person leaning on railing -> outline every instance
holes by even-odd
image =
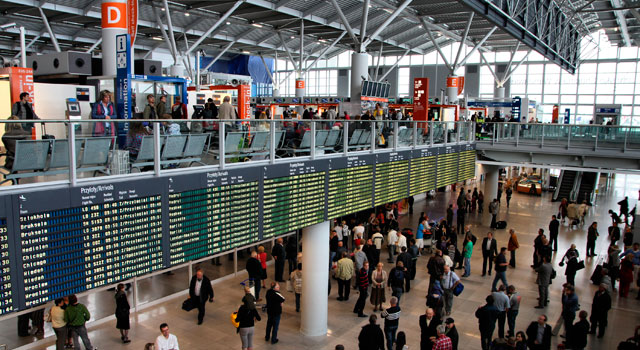
[[[147,130],[141,122],[131,122],[129,127],[129,131],[127,135],[127,140],[126,145],[130,155],[131,159],[136,159],[141,146],[142,140],[144,136],[149,135]]]

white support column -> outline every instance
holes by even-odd
[[[19,29],[20,33],[20,43],[21,51],[20,49],[21,59],[21,67],[25,68],[27,67],[26,62],[26,44],[25,33],[25,29],[22,25]]]
[[[350,96],[352,105],[359,105],[360,103],[362,82],[362,77],[368,77],[368,53],[361,53],[353,52],[351,58],[352,56],[351,77],[351,83]],[[354,113],[360,114],[359,108]]]
[[[302,287],[301,304],[301,323],[300,330],[303,335],[308,336],[323,336],[327,334],[328,302],[329,264],[329,234],[330,230],[329,221],[325,221],[318,224],[303,228],[302,244],[305,248],[302,255],[302,270],[305,276]]]
[[[54,34],[47,18],[44,12],[41,7],[38,7],[42,19],[46,29],[48,32],[50,36],[50,40],[51,40],[56,52],[61,52],[57,39]],[[115,50],[114,53],[115,55]]]
[[[485,171],[485,193],[484,191],[485,199],[485,203],[492,203],[493,199],[497,198],[498,187],[499,175],[499,167],[491,165],[483,165],[483,171]]]
[[[102,67],[103,75],[110,76],[116,76],[116,36],[127,33],[126,21],[120,20],[127,17],[126,10],[125,13],[121,13],[120,7],[112,6],[115,3],[122,3],[125,9],[127,0],[102,0],[101,4],[102,16],[106,23],[110,23],[109,27],[102,28],[102,42],[101,46],[102,56]]]

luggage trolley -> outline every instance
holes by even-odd
[[[251,278],[248,278],[239,283],[243,286],[243,290],[244,292],[244,287],[248,286],[250,290],[250,292],[254,297],[255,298],[256,297],[255,292],[255,284],[253,279]],[[265,311],[266,313],[266,303],[264,304],[258,304],[256,300],[256,308],[260,307],[264,313]]]

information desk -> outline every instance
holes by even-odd
[[[395,152],[389,152],[238,168],[221,171],[202,171],[197,168],[186,169],[184,174],[159,177],[104,179],[112,182],[75,187],[20,188],[0,196],[0,315],[37,306],[60,297],[115,283],[165,268],[208,257],[321,222],[394,201],[473,177],[475,156],[474,144]]]

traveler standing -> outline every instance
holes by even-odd
[[[510,185],[506,190],[506,196],[507,208],[509,208],[510,202],[512,195],[513,191]]]
[[[497,215],[499,211],[499,203],[497,198],[496,197],[489,205],[489,212],[492,216],[490,227],[492,229],[496,229]]]
[[[589,257],[594,257],[596,256],[595,252],[595,248],[597,237],[598,239],[599,234],[597,230],[597,222],[593,222],[589,227],[588,229],[587,240],[587,249],[586,256]]]
[[[512,229],[509,230],[510,237],[509,239],[507,248],[510,253],[510,256],[509,265],[514,268],[516,267],[516,251],[519,247],[519,244],[515,231]]]
[[[540,315],[537,322],[532,322],[528,327],[526,332],[527,338],[527,344],[530,350],[550,350],[551,344],[551,334],[552,336],[551,327],[547,323],[547,315]]]
[[[348,257],[346,252],[343,252],[340,259],[337,263],[336,271],[335,276],[338,281],[338,296],[337,300],[342,301],[348,301],[350,292],[350,287],[349,283],[353,277],[354,271],[354,265],[352,260]]]
[[[243,304],[238,308],[236,322],[239,322],[238,332],[241,339],[242,347],[243,350],[248,350],[253,348],[253,338],[255,331],[255,320],[260,321],[261,317],[255,308],[250,308]]]
[[[389,253],[388,262],[393,264],[394,260],[394,256],[396,252],[398,239],[397,231],[393,230],[395,229],[391,229],[388,231],[387,238],[387,242]]]
[[[624,199],[617,203],[620,207],[620,213],[619,215],[621,218],[623,214],[625,217],[625,222],[628,218],[629,214],[629,210],[628,197],[625,197]]]
[[[506,253],[507,249],[506,247],[502,247],[499,254],[497,255],[495,263],[496,265],[495,267],[496,275],[493,280],[492,291],[496,291],[496,286],[499,280],[501,280],[504,286],[508,286],[506,275],[507,265],[508,265],[506,257]]]
[[[466,277],[470,276],[470,263],[473,249],[473,245],[470,234],[466,234],[465,240],[463,244],[463,255],[465,272],[462,277]]]
[[[595,292],[592,305],[590,320],[591,322],[591,326],[589,334],[596,334],[596,328],[598,328],[598,338],[603,338],[607,324],[608,312],[611,308],[611,297],[607,289],[607,285],[603,283],[600,283],[598,291]]]
[[[564,287],[562,297],[562,313],[561,311],[562,322],[558,322],[552,331],[553,335],[558,335],[561,325],[564,324],[565,328],[565,338],[568,330],[572,326],[577,312],[579,309],[579,303],[578,298],[575,292],[574,286],[569,284],[565,284]]]
[[[283,278],[284,266],[286,257],[286,253],[283,244],[283,238],[278,238],[273,248],[271,254],[275,261],[275,274],[274,279],[278,282],[284,282]]]
[[[458,350],[459,337],[458,332],[455,326],[455,322],[453,318],[447,318],[445,322],[446,330],[446,334],[451,340],[451,350]]]
[[[285,251],[286,259],[288,262],[289,269],[288,274],[289,276],[296,268],[298,263],[297,261],[297,244],[295,236],[288,236]]]
[[[633,254],[629,254],[621,261],[620,276],[619,296],[624,298],[628,297],[629,290],[632,282],[633,282],[633,275],[634,269],[633,258]]]
[[[540,250],[543,244],[542,241],[544,237],[544,231],[541,227],[538,232],[538,234],[534,240],[534,248],[533,261],[533,265],[530,266],[533,268],[537,268],[540,264],[541,263],[540,254],[539,250]]]
[[[546,307],[547,303],[548,297],[549,286],[553,269],[552,265],[549,262],[548,258],[545,257],[541,265],[536,268],[537,275],[536,284],[538,284],[539,296],[539,301],[538,306],[534,307],[540,309]]]
[[[578,313],[579,321],[572,325],[567,332],[567,339],[564,343],[574,350],[582,350],[586,347],[588,334],[590,327],[589,323],[586,319],[588,315],[586,311],[583,310]]]
[[[398,304],[398,299],[395,297],[390,297],[390,307],[385,310],[381,313],[381,317],[385,319],[384,326],[384,331],[386,339],[387,346],[387,350],[392,350],[393,345],[396,340],[396,334],[399,324],[399,318],[401,314],[401,310]]]
[[[559,226],[560,224],[556,217],[556,215],[552,215],[552,219],[549,224],[550,244],[553,248],[553,251],[557,251],[557,243],[559,230]]]
[[[161,333],[156,339],[155,344],[155,350],[179,350],[179,346],[177,337],[169,332],[169,327],[167,323],[163,323],[159,326]]]
[[[115,135],[115,129],[113,123],[106,120],[112,119],[116,119],[116,113],[114,105],[111,99],[111,93],[107,90],[100,91],[99,99],[100,100],[94,103],[91,112],[91,119],[101,119],[106,121],[102,122],[94,122],[93,129],[92,135],[95,137],[104,136],[111,136]],[[30,126],[24,130],[30,130],[32,125],[33,124],[28,124]],[[39,119],[34,114],[34,119]],[[24,93],[20,95],[21,99]],[[23,129],[26,124],[23,124]],[[27,95],[27,101],[28,99],[28,93]]]
[[[359,292],[359,296],[355,305],[353,312],[358,314],[358,317],[368,317],[364,313],[364,309],[366,304],[366,300],[368,296],[369,278],[368,274],[369,264],[366,260],[358,271],[356,275],[356,279],[357,285]]]
[[[213,302],[214,298],[214,292],[209,279],[204,274],[202,269],[198,268],[195,275],[191,278],[189,289],[189,297],[194,304],[198,309],[198,325],[202,324],[204,320],[206,301]]]
[[[361,350],[384,350],[384,335],[380,327],[377,323],[377,316],[373,313],[369,318],[369,324],[363,326],[359,334],[358,339],[358,348]]]
[[[481,340],[481,346],[482,350],[489,350],[495,328],[496,321],[498,318],[499,313],[498,309],[494,305],[494,297],[490,295],[486,297],[486,304],[483,306],[478,308],[475,313],[476,318],[478,318],[479,328]]]
[[[246,270],[248,274],[249,279],[253,280],[254,284],[255,294],[256,301],[261,301],[260,295],[261,285],[262,268],[260,260],[258,258],[258,253],[252,250],[250,258],[246,261]]]
[[[494,259],[498,255],[497,248],[497,241],[493,237],[493,232],[488,232],[486,237],[483,240],[482,245],[483,263],[482,276],[486,276],[487,266],[487,262],[489,266],[488,272],[490,276]]]
[[[69,305],[65,308],[64,319],[67,325],[67,328],[73,337],[73,342],[76,349],[80,349],[79,341],[79,337],[82,341],[86,350],[95,350],[88,337],[87,330],[85,324],[90,318],[90,314],[85,305],[79,303],[76,294],[69,295]]]
[[[59,298],[55,300],[55,305],[50,309],[48,317],[48,321],[51,322],[54,332],[56,336],[56,350],[61,350],[65,349],[65,343],[67,339],[67,330],[66,323],[64,319],[64,314],[65,312],[63,308],[64,304],[64,298]]]
[[[260,261],[262,270],[261,278],[262,288],[266,288],[265,281],[267,278],[267,254],[265,250],[264,246],[260,245],[257,250],[257,256]]]
[[[446,336],[446,326],[441,324],[436,327],[436,334],[437,334],[435,339],[433,339],[433,350],[450,350],[452,347],[452,343],[450,338]]]
[[[431,350],[433,345],[431,338],[433,337],[437,337],[437,326],[441,324],[441,320],[436,316],[434,309],[428,308],[425,313],[419,317],[419,325],[421,330],[420,345],[420,350]]]
[[[578,269],[578,261],[579,253],[576,248],[575,244],[572,244],[570,248],[566,252],[559,264],[559,266],[563,266],[566,262],[566,266],[565,272],[567,283],[575,286],[575,276]]]
[[[296,312],[300,312],[300,301],[302,289],[302,265],[303,264],[299,263],[296,270],[295,270],[290,274],[290,278],[293,288],[295,295],[295,300]]]
[[[117,285],[117,291],[115,295],[116,307],[115,315],[117,323],[116,324],[116,328],[120,330],[121,340],[125,343],[129,343],[132,341],[128,338],[128,334],[130,327],[130,322],[129,318],[130,312],[130,307],[125,290],[125,286],[122,282]]]
[[[371,278],[372,283],[370,303],[374,305],[374,312],[379,310],[382,311],[382,304],[385,303],[385,290],[387,278],[387,273],[383,269],[383,263],[379,262],[376,266],[376,269],[372,271]]]
[[[612,287],[615,292],[615,284],[620,274],[621,259],[620,255],[621,249],[612,242],[608,249],[608,258],[607,265],[609,272],[609,276],[611,277]]]
[[[494,299],[494,306],[499,310],[498,317],[498,338],[504,338],[504,328],[507,315],[507,311],[510,307],[510,300],[506,293],[506,285],[502,284],[497,291],[493,292],[492,295]]]
[[[519,312],[519,308],[521,300],[521,297],[517,291],[514,285],[510,285],[508,289],[509,302],[510,306],[507,311],[507,321],[509,329],[508,334],[509,337],[513,337],[515,333],[515,329],[516,319]]]
[[[455,272],[451,271],[451,268],[445,264],[441,281],[441,285],[445,294],[443,299],[446,316],[450,315],[452,310],[454,295],[453,290],[460,284],[460,280]]]
[[[271,339],[271,344],[275,344],[279,341],[277,336],[282,312],[282,305],[285,300],[284,296],[280,292],[280,285],[276,282],[271,282],[271,288],[267,292],[265,297],[267,302],[267,313],[268,317],[267,322],[265,340],[268,341]]]
[[[402,261],[398,261],[393,269],[389,272],[387,284],[390,288],[392,292],[392,296],[396,297],[399,305],[401,297],[403,293],[404,283],[404,279],[406,278],[405,269],[403,265]]]

